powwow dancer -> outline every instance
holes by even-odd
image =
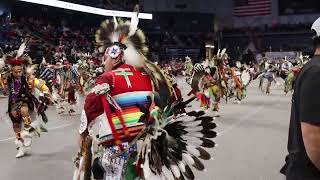
[[[218,67],[214,64],[216,64],[216,57],[215,57],[211,59],[213,60],[206,60],[204,63],[200,64],[198,63],[194,65],[192,78],[191,79],[191,85],[192,91],[187,95],[189,95],[193,94],[197,96],[198,100],[200,100],[200,107],[204,109],[209,109],[212,105],[212,110],[214,114],[214,116],[219,116],[219,105],[222,95],[223,95],[221,81],[219,74]],[[219,56],[220,58],[220,53]]]
[[[228,80],[228,97],[230,98],[234,97],[235,99],[234,103],[240,104],[246,97],[247,87],[250,83],[252,78],[250,72],[250,71],[244,64],[243,66],[240,62],[236,62],[236,67],[230,68],[230,67],[226,69],[227,76],[226,76]]]
[[[209,101],[209,104],[207,105],[212,106],[212,109],[215,115],[215,116],[219,116],[218,113],[219,109],[219,105],[220,101],[222,95],[221,90],[218,83],[219,81],[215,78],[218,77],[213,74],[211,74],[212,69],[208,71],[207,72],[205,76],[204,76],[202,80],[201,85],[203,87],[205,94]]]
[[[7,77],[9,73],[9,70],[4,68],[4,67],[3,65],[3,69],[0,64],[0,69],[2,69],[4,70],[1,70],[0,75],[0,97],[7,97],[8,93],[7,90],[6,86],[7,88]],[[5,62],[1,60],[0,60],[0,62]]]
[[[206,138],[215,136],[213,118],[205,116],[203,112],[191,112],[186,114],[195,118],[188,120],[181,118],[173,120],[171,114],[177,108],[185,106],[185,104],[171,104],[172,87],[166,80],[160,70],[144,57],[147,50],[145,46],[145,37],[142,31],[137,28],[138,22],[138,13],[130,21],[115,20],[104,22],[98,31],[96,39],[101,51],[105,53],[106,72],[96,79],[96,85],[87,97],[81,119],[81,150],[76,162],[78,168],[75,172],[74,179],[106,179],[120,180],[141,178],[146,179],[158,179],[162,178],[175,179],[181,178],[194,179],[194,175],[189,166],[193,166],[199,170],[204,170],[204,166],[198,158],[210,159],[210,154],[199,146],[214,147],[214,142]],[[91,127],[96,120],[100,120],[99,134],[97,139]],[[200,135],[196,137],[193,133]],[[164,111],[162,107],[167,107]],[[189,142],[192,138],[193,143]]]
[[[286,79],[285,80],[285,86],[284,91],[286,95],[288,92],[292,92],[294,88],[294,83],[303,66],[309,61],[309,57],[307,56],[303,56],[301,55],[298,60],[298,64],[296,66],[292,67]]]
[[[23,43],[18,50],[5,55],[5,62],[11,66],[11,72],[8,78],[8,86],[7,86],[9,94],[8,101],[8,113],[13,125],[13,129],[16,135],[16,139],[15,142],[18,147],[18,152],[16,156],[18,159],[26,154],[30,153],[32,141],[32,138],[36,135],[40,136],[41,128],[41,124],[35,116],[35,112],[42,116],[44,122],[48,122],[46,116],[44,112],[49,102],[47,97],[49,96],[48,88],[46,87],[44,83],[40,85],[38,81],[32,76],[34,67],[29,66],[32,62],[30,57],[26,54],[24,54],[24,50],[27,44]],[[38,91],[39,100],[36,96],[34,87],[36,87]]]
[[[57,106],[57,110],[59,114],[62,114],[67,111],[70,115],[76,115],[75,106],[77,103],[76,92],[77,90],[82,92],[79,79],[79,74],[76,67],[72,65],[69,61],[65,60],[62,67],[58,70],[57,77],[58,90],[58,94],[61,98]]]
[[[169,82],[172,86],[172,92],[171,101],[174,102],[182,102],[183,100],[183,99],[180,88],[179,87],[176,79],[173,74],[167,74],[165,71],[164,74],[165,77]],[[185,113],[185,109],[183,108],[178,112],[176,113]]]
[[[261,91],[266,93],[266,95],[269,95],[270,94],[270,90],[271,88],[272,82],[276,82],[275,79],[275,74],[274,70],[275,71],[273,66],[271,65],[269,65],[266,71],[260,75],[260,80],[259,87]],[[266,84],[265,81],[265,80],[267,80]]]
[[[55,74],[55,69],[54,65],[52,65],[46,62],[45,58],[44,57],[40,65],[38,73],[38,77],[46,82],[46,84],[50,90],[50,92],[53,92],[53,86],[55,82],[56,75]]]
[[[193,68],[193,64],[191,58],[187,56],[186,58],[185,56],[185,65],[184,70],[185,68],[185,74],[187,83],[190,83],[190,79],[192,75]]]
[[[79,78],[80,83],[79,83],[82,89],[83,93],[89,93],[94,86],[95,80],[96,78],[104,72],[103,68],[98,66],[91,66],[90,64],[94,63],[86,56],[82,56],[80,60],[79,60],[77,64],[78,66],[78,71],[80,75]]]
[[[3,58],[4,58],[3,56],[3,52],[1,48],[0,49],[0,97],[7,97],[8,92],[7,91],[7,75],[9,74],[9,70]]]
[[[284,58],[282,65],[281,63],[280,72],[280,77],[284,80],[286,79],[290,72],[293,66],[291,62],[288,61],[286,56],[285,55],[285,60]]]

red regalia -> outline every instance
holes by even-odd
[[[90,178],[92,173],[95,179],[111,179],[115,180],[134,179],[158,179],[163,176],[161,169],[168,168],[162,162],[169,164],[178,163],[183,169],[179,170],[177,164],[174,168],[178,172],[174,174],[168,169],[167,179],[181,179],[185,176],[191,177],[192,171],[184,172],[193,165],[199,170],[205,170],[199,159],[209,160],[211,155],[199,146],[214,148],[214,142],[208,138],[214,138],[217,134],[212,130],[216,125],[212,122],[214,118],[209,116],[204,116],[204,112],[191,112],[186,115],[199,117],[191,124],[174,118],[174,114],[186,106],[187,102],[191,102],[194,98],[186,102],[171,102],[174,91],[170,83],[166,80],[165,76],[156,65],[147,60],[145,56],[147,49],[143,32],[137,28],[138,22],[138,17],[135,13],[130,22],[121,20],[105,21],[97,32],[96,40],[100,50],[105,53],[105,64],[106,72],[97,78],[95,86],[86,98],[84,109],[81,116],[81,123],[80,127],[81,139],[80,151],[76,160],[77,168],[74,173],[74,179]],[[195,122],[200,132],[188,132],[189,128],[193,127]],[[93,123],[99,120],[99,133],[95,133]],[[193,156],[191,152],[200,152],[206,156],[197,157]],[[185,158],[192,159],[197,163],[185,164]],[[198,144],[192,144],[191,139],[195,140]],[[157,172],[151,172],[156,166]]]
[[[149,108],[151,101],[148,97],[152,95],[153,87],[149,75],[143,72],[136,70],[131,66],[127,64],[122,64],[115,69],[109,72],[107,72],[98,77],[96,81],[96,85],[108,84],[110,88],[110,94],[114,101],[111,105],[115,108],[109,112],[106,112],[106,117],[110,116],[119,136],[122,141],[127,141],[131,139],[141,131],[144,127],[144,122],[140,122],[140,116],[143,114],[137,105],[141,105],[147,108]],[[100,96],[98,96],[94,93],[90,93],[86,100],[84,109],[87,116],[88,124],[94,121],[99,116],[104,113],[105,109]],[[100,143],[112,142],[115,139],[112,135],[112,129],[106,124],[102,123],[106,131],[102,133],[99,138]],[[127,135],[124,134],[121,118],[123,120],[128,131]],[[106,118],[104,123],[109,123]]]

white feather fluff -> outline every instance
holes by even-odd
[[[198,138],[190,136],[188,136],[184,135],[186,136],[181,136],[183,139],[187,141],[187,143],[189,143],[196,146],[199,146],[204,142]],[[194,136],[194,133],[193,134]]]
[[[209,60],[207,59],[203,62],[204,66],[205,67],[209,67]]]
[[[149,166],[149,161],[148,154],[146,159],[145,157],[145,161],[143,165],[143,171],[145,179],[149,179],[151,177],[152,173]]]
[[[312,25],[311,29],[315,31],[318,37],[319,35],[320,37],[320,16]]]
[[[149,179],[148,180],[165,180],[165,177],[159,176],[159,175],[156,175],[152,173],[153,176]],[[147,179],[146,180],[147,180]]]
[[[167,180],[174,180],[173,174],[172,173],[166,166],[162,166],[162,172],[164,176],[165,176]]]
[[[78,177],[75,179],[83,179],[84,172],[82,171],[81,170],[83,166],[84,162],[84,160],[82,156],[80,159],[79,166],[78,170],[79,168],[79,170],[77,174]]]
[[[113,16],[114,24],[114,29],[117,29],[118,25],[118,22],[115,16]]]
[[[80,170],[76,169],[75,168],[73,176],[73,180],[78,180],[79,175],[79,171]]]
[[[191,154],[195,156],[200,156],[200,154],[199,150],[196,149],[196,147],[190,144],[189,143],[186,147],[187,151]]]
[[[159,175],[160,179],[161,180],[167,180],[166,177],[162,174]],[[153,179],[152,178],[152,180],[153,180]]]
[[[201,126],[195,126],[193,127],[188,127],[184,129],[185,131],[190,132],[194,132],[203,130],[203,127]]]
[[[143,169],[144,177],[145,180],[162,180],[161,176],[153,173],[150,169],[149,166],[149,160],[147,160],[149,158],[147,158],[145,162],[144,165]],[[145,166],[146,164],[146,162],[147,161],[148,165],[147,166],[147,170]],[[145,174],[146,173],[148,174]]]
[[[138,13],[132,13],[134,14],[131,19],[129,34],[128,33],[129,37],[133,35],[134,35],[138,28],[139,19],[138,17]]]
[[[223,56],[226,52],[226,48],[224,48],[221,52],[220,56]]]
[[[180,178],[181,174],[178,166],[174,164],[175,165],[171,165],[171,168],[172,172],[176,178]]]
[[[218,57],[220,57],[220,51],[222,50],[218,49],[217,56]]]
[[[203,122],[200,121],[186,121],[184,125],[189,127],[193,127],[198,126]]]
[[[182,155],[184,161],[189,165],[193,165],[195,163],[193,159],[190,154],[184,153]]]
[[[124,57],[125,63],[131,65],[135,67],[140,68],[144,66],[145,59],[143,55],[138,52],[133,46],[134,45],[129,44],[125,44],[127,45],[127,49],[124,52]]]
[[[26,69],[27,74],[32,75],[35,73],[35,68],[36,70],[37,65],[30,65],[32,66],[28,66]]]
[[[189,134],[184,135],[188,137],[193,137],[202,138],[203,136],[204,135],[200,132],[192,132],[192,136],[189,136]],[[192,142],[191,141],[191,143],[192,143]]]
[[[47,63],[45,57],[43,57],[42,62],[42,64],[46,64]]]
[[[184,123],[190,123],[195,122],[194,119],[188,118],[184,118],[186,119],[180,119],[175,121],[180,121]],[[188,124],[188,126],[189,126],[189,125]]]
[[[2,60],[0,57],[0,72],[2,68],[3,69],[5,67],[5,63],[3,58]]]
[[[85,172],[81,171],[79,179],[81,180],[85,180],[84,177],[84,173]]]
[[[16,58],[21,57],[23,54],[26,48],[26,43],[25,42],[21,44],[18,50]]]
[[[185,165],[181,160],[179,163],[178,161],[178,166],[181,171],[182,172],[184,172],[182,173],[186,172]]]
[[[112,33],[110,38],[112,42],[119,42],[119,37],[120,37],[119,33],[115,32]]]

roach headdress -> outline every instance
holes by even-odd
[[[146,56],[148,52],[148,48],[146,45],[146,38],[142,30],[138,28],[139,19],[138,14],[139,10],[137,6],[133,15],[131,21],[127,20],[117,19],[115,17],[111,20],[107,20],[102,23],[100,28],[97,30],[95,38],[96,38],[96,44],[98,47],[100,53],[107,53],[111,58],[115,58],[122,53],[123,57],[123,62],[136,68],[143,69],[151,78],[156,89],[159,93],[162,101],[159,106],[163,108],[167,105],[170,98],[172,94],[172,87],[159,68],[152,62],[147,59]]]
[[[30,56],[29,55],[25,53],[26,46],[26,42],[25,42],[20,45],[19,49],[8,53],[4,55],[4,59],[3,57],[5,63],[11,65],[12,67],[15,66],[20,66],[25,65],[32,64],[32,60]]]
[[[124,60],[125,63],[131,65],[135,67],[143,67],[145,60],[144,56],[148,53],[148,49],[146,45],[146,39],[143,31],[138,28],[138,24],[139,20],[138,15],[138,8],[136,8],[135,12],[131,19],[131,21],[127,20],[117,19],[114,16],[113,20],[107,20],[102,23],[100,28],[97,31],[96,36],[96,43],[99,48],[99,52],[103,53],[109,48],[116,46],[120,49],[113,49],[113,53],[111,48],[110,53],[116,54],[119,50],[123,52]]]

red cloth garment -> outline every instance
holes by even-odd
[[[177,87],[179,86],[175,86],[174,89],[176,95],[175,100],[182,101],[182,97],[181,90]]]
[[[298,68],[296,67],[292,69],[293,72],[295,77],[297,77],[301,70],[301,68]]]
[[[112,71],[106,72],[100,76],[96,80],[96,85],[103,84],[108,84],[110,87],[110,95],[115,99],[116,103],[120,106],[121,110],[120,112],[117,108],[110,111],[105,111],[104,106],[106,104],[103,104],[100,96],[98,96],[93,92],[89,93],[85,101],[84,109],[87,117],[87,123],[89,124],[95,120],[99,116],[106,112],[107,117],[111,117],[112,119],[117,118],[120,120],[122,129],[116,128],[119,134],[121,139],[123,138],[122,134],[126,134],[127,133],[122,130],[126,130],[126,125],[121,121],[130,122],[135,122],[136,118],[136,113],[141,112],[139,108],[135,105],[138,104],[145,106],[145,108],[150,108],[145,104],[148,104],[146,96],[151,94],[153,89],[150,77],[146,74],[134,69],[131,65],[123,64]],[[135,136],[143,127],[137,126],[133,126],[129,128],[129,132],[131,136]],[[107,138],[103,140],[109,141],[111,139]],[[108,123],[113,122],[108,119]],[[124,132],[119,132],[119,130],[123,131]]]
[[[70,89],[72,90],[69,90],[68,95],[68,103],[73,104],[77,103],[76,102],[75,90],[74,89]]]

